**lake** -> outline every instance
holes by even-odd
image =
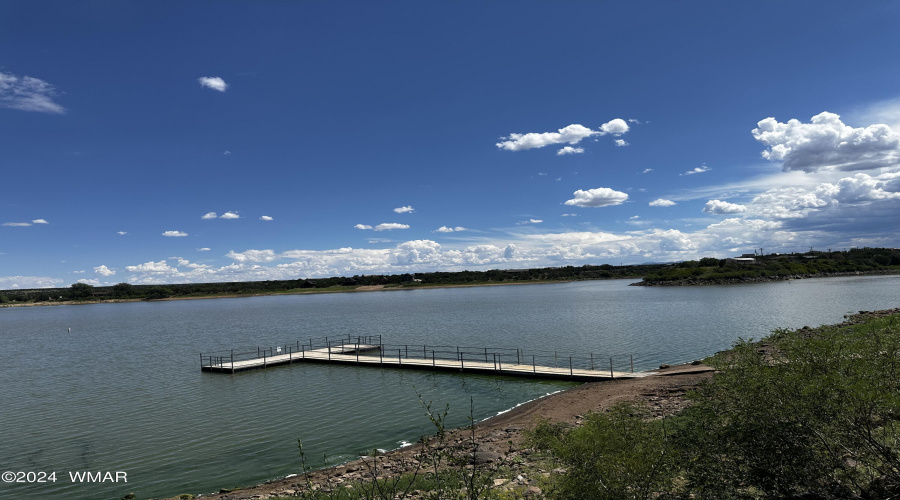
[[[298,364],[228,375],[200,372],[200,352],[280,345],[318,336],[381,335],[385,343],[485,346],[633,356],[636,371],[698,359],[727,348],[738,338],[760,338],[776,328],[839,323],[848,312],[898,307],[900,276],[873,276],[799,280],[736,286],[676,287],[631,287],[628,280],[350,293],[0,309],[0,427],[4,432],[0,455],[0,471],[56,471],[56,483],[0,483],[0,498],[117,499],[132,491],[140,498],[206,493],[299,472],[298,439],[302,439],[308,464],[318,466],[346,461],[377,448],[390,450],[434,431],[419,398],[439,409],[450,406],[449,425],[467,425],[471,409],[477,421],[529,400],[571,387],[572,383],[330,365]],[[128,482],[71,482],[69,472],[126,472]]]

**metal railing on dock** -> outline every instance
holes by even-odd
[[[634,371],[634,357],[630,355],[600,355],[593,353],[574,355],[562,351],[529,350],[510,348],[440,345],[384,344],[380,335],[310,339],[280,346],[258,347],[251,349],[222,351],[200,355],[201,370],[228,373],[304,361],[311,362],[324,362],[400,368],[443,370],[574,380],[595,380],[641,376]]]

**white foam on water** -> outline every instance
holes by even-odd
[[[498,416],[509,412],[521,406],[529,403],[564,391],[565,389],[560,390],[548,393],[540,397],[520,403],[509,409],[498,412],[495,416]],[[484,419],[483,418],[482,422],[494,417],[488,417]]]

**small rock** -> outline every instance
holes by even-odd
[[[500,459],[502,455],[498,453],[489,451],[477,451],[473,454],[470,454],[470,456],[473,460],[475,464],[482,464],[494,462]]]
[[[534,486],[530,486],[525,490],[524,495],[529,497],[534,496],[539,496],[542,494],[542,490],[538,487]]]
[[[659,365],[659,369],[665,369],[670,368],[670,365],[664,363]]]

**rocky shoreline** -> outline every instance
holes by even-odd
[[[713,375],[713,369],[702,364],[686,364],[655,370],[655,375],[641,378],[586,383],[530,402],[476,424],[473,438],[472,429],[458,429],[446,432],[445,443],[451,448],[464,449],[474,440],[477,444],[476,461],[481,465],[498,471],[493,480],[495,487],[511,491],[518,496],[541,496],[540,481],[553,472],[544,468],[533,451],[524,445],[525,432],[541,420],[570,425],[579,425],[587,412],[601,412],[620,402],[630,401],[645,404],[654,418],[672,415],[688,405],[685,394]],[[244,488],[224,489],[214,493],[192,494],[196,497],[218,500],[260,500],[297,495],[309,489],[329,491],[353,482],[373,479],[373,457],[362,457],[356,460],[329,468],[312,471],[305,475],[299,469],[295,475]],[[378,455],[376,477],[393,477],[417,471],[423,474],[432,470],[422,459],[423,444],[417,444]],[[175,496],[167,500],[177,500],[184,497]],[[434,446],[433,438],[428,446]],[[409,496],[417,498],[413,491]]]
[[[506,490],[514,498],[541,497],[543,480],[558,471],[548,470],[543,459],[525,444],[526,432],[541,420],[572,426],[580,425],[588,412],[602,412],[620,402],[633,402],[646,406],[652,418],[661,418],[675,414],[687,407],[690,401],[684,396],[714,375],[714,369],[699,362],[652,370],[653,376],[639,378],[587,383],[527,403],[476,424],[474,429],[459,429],[448,431],[444,441],[447,447],[459,450],[475,450],[474,457],[478,464],[495,472],[491,477],[495,488]],[[221,500],[259,500],[300,495],[309,489],[331,491],[354,482],[398,476],[418,471],[421,475],[433,470],[422,456],[426,446],[436,446],[433,437],[426,445],[422,443],[388,452],[375,458],[365,457],[340,465],[303,474],[302,469],[293,475],[253,486],[196,494],[193,498]],[[900,313],[900,308],[875,311],[862,311],[846,316],[842,325],[860,324],[875,318]],[[407,497],[412,498],[422,497],[425,493],[412,491]],[[761,354],[771,347],[761,342],[759,346]],[[192,497],[181,495],[166,500],[178,500]],[[377,469],[372,468],[377,459]]]
[[[689,278],[676,280],[660,281],[641,281],[629,284],[629,286],[690,286],[723,285],[760,283],[795,280],[813,278],[841,277],[852,276],[893,275],[898,273],[891,271],[868,271],[864,272],[846,272],[803,274],[763,276],[755,277],[727,278]]]

